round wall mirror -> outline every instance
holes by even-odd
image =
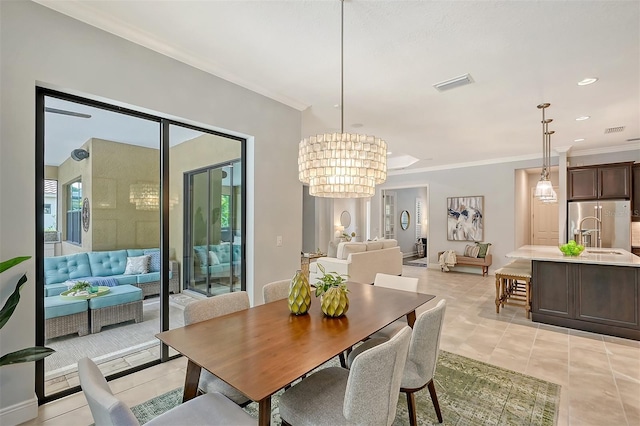
[[[410,216],[408,210],[403,210],[400,216],[400,223],[402,230],[407,230],[409,226],[410,222]]]
[[[351,223],[351,217],[349,212],[345,210],[345,211],[342,212],[340,218],[340,223],[345,229],[349,227]]]

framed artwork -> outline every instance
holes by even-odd
[[[88,198],[84,198],[81,215],[83,228],[85,232],[88,232],[90,224],[90,207]]]
[[[464,197],[447,197],[447,239],[451,241],[483,241],[484,237],[484,196],[466,196]]]

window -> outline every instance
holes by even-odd
[[[45,179],[44,184],[44,227],[45,231],[56,231],[58,227],[57,224],[57,207],[58,203],[57,184],[58,184],[57,180],[53,180]]]
[[[68,242],[80,245],[82,242],[82,220],[81,216],[82,210],[82,185],[81,181],[77,181],[67,185],[68,192],[67,205],[66,240]]]

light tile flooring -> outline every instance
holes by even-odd
[[[562,385],[558,425],[640,425],[640,342],[533,323],[525,318],[523,307],[507,306],[496,315],[494,302],[495,294],[494,277],[452,272],[446,273],[421,267],[404,266],[404,275],[420,277],[420,291],[438,295],[424,309],[434,306],[441,298],[447,298],[447,309],[441,342],[441,349],[554,382]],[[135,405],[183,384],[187,360],[180,359],[110,382],[112,389],[129,405]],[[66,425],[87,425],[93,421],[84,397],[81,393],[41,406],[38,418],[26,424]]]

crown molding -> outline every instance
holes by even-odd
[[[640,151],[640,142],[638,143],[634,143],[616,146],[603,148],[598,148],[582,150],[571,151],[571,157],[576,157],[590,155],[594,155],[612,153],[616,152],[631,151]]]
[[[532,154],[520,156],[498,158],[473,162],[451,164],[424,168],[397,170],[387,171],[388,176],[407,175],[419,173],[438,171],[496,164],[530,160],[541,159],[541,154]],[[617,152],[640,150],[640,143],[635,143],[617,146],[579,151],[571,151],[571,157],[602,154]],[[557,152],[569,152],[562,150],[566,147],[558,147]]]
[[[221,68],[213,62],[202,58],[195,54],[164,40],[159,39],[140,29],[97,10],[89,2],[77,0],[58,1],[48,0],[32,0],[43,6],[100,29],[188,65],[254,92],[284,104],[299,111],[307,109],[309,105],[292,98],[270,91],[263,87],[244,80]]]

